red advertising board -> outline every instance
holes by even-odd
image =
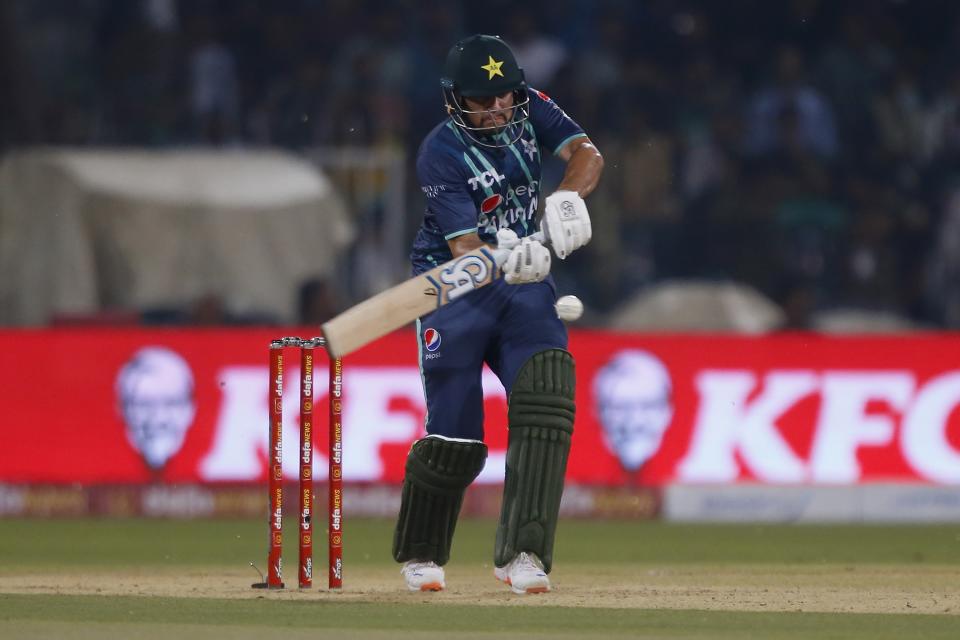
[[[577,419],[567,478],[572,483],[612,485],[695,483],[846,484],[887,481],[960,485],[960,334],[842,338],[800,334],[759,337],[637,335],[573,330],[570,345],[577,362]],[[267,473],[268,397],[267,343],[280,335],[273,329],[154,330],[148,329],[0,330],[0,483],[212,483],[264,481]],[[410,331],[394,333],[343,360],[344,479],[349,482],[400,482],[409,443],[423,434],[424,408],[414,335]],[[498,380],[488,370],[483,377],[489,463],[478,482],[501,483],[507,438],[506,399]],[[290,350],[285,371],[284,475],[297,478],[297,391],[299,358]],[[315,384],[315,416],[327,416],[328,388]],[[315,443],[317,469],[326,469],[328,451],[323,429]],[[326,361],[318,357],[316,380],[324,380]]]

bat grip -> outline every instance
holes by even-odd
[[[509,249],[503,248],[497,248],[492,251],[494,259],[498,267],[502,267],[513,247]],[[542,231],[538,231],[526,237],[540,242],[545,245],[549,245]]]

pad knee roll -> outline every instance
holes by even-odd
[[[396,561],[418,560],[433,561],[442,566],[448,561],[455,527],[466,489],[479,474],[485,463],[488,448],[482,442],[476,441],[447,439],[437,436],[428,436],[413,443],[407,459],[400,512],[394,535],[393,556]]]
[[[508,410],[509,435],[503,503],[495,544],[495,565],[503,567],[522,551],[535,552],[543,562],[546,572],[551,570],[553,544],[575,416],[575,372],[573,356],[560,348],[536,353],[521,369],[511,391]]]

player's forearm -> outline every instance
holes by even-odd
[[[596,188],[604,167],[604,160],[597,148],[591,142],[585,142],[577,147],[571,155],[565,170],[563,179],[556,190],[576,191],[583,199],[587,196]]]
[[[452,239],[447,242],[449,246],[453,257],[455,258],[465,254],[479,247],[489,245],[481,240],[477,233],[468,233]]]

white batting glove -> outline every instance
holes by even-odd
[[[497,239],[497,249],[503,249],[510,250],[519,245],[520,239],[516,233],[516,232],[509,228],[505,228],[499,229],[496,235]]]
[[[519,239],[514,231],[507,229],[502,229],[497,233],[498,249],[506,249],[510,251],[502,267],[504,278],[508,284],[522,284],[542,281],[549,274],[551,259],[549,250],[540,242],[527,237]]]
[[[581,247],[588,243],[592,236],[591,223],[585,202],[576,191],[556,191],[546,198],[544,214],[541,223],[541,229],[559,259],[564,259],[576,249]]]

